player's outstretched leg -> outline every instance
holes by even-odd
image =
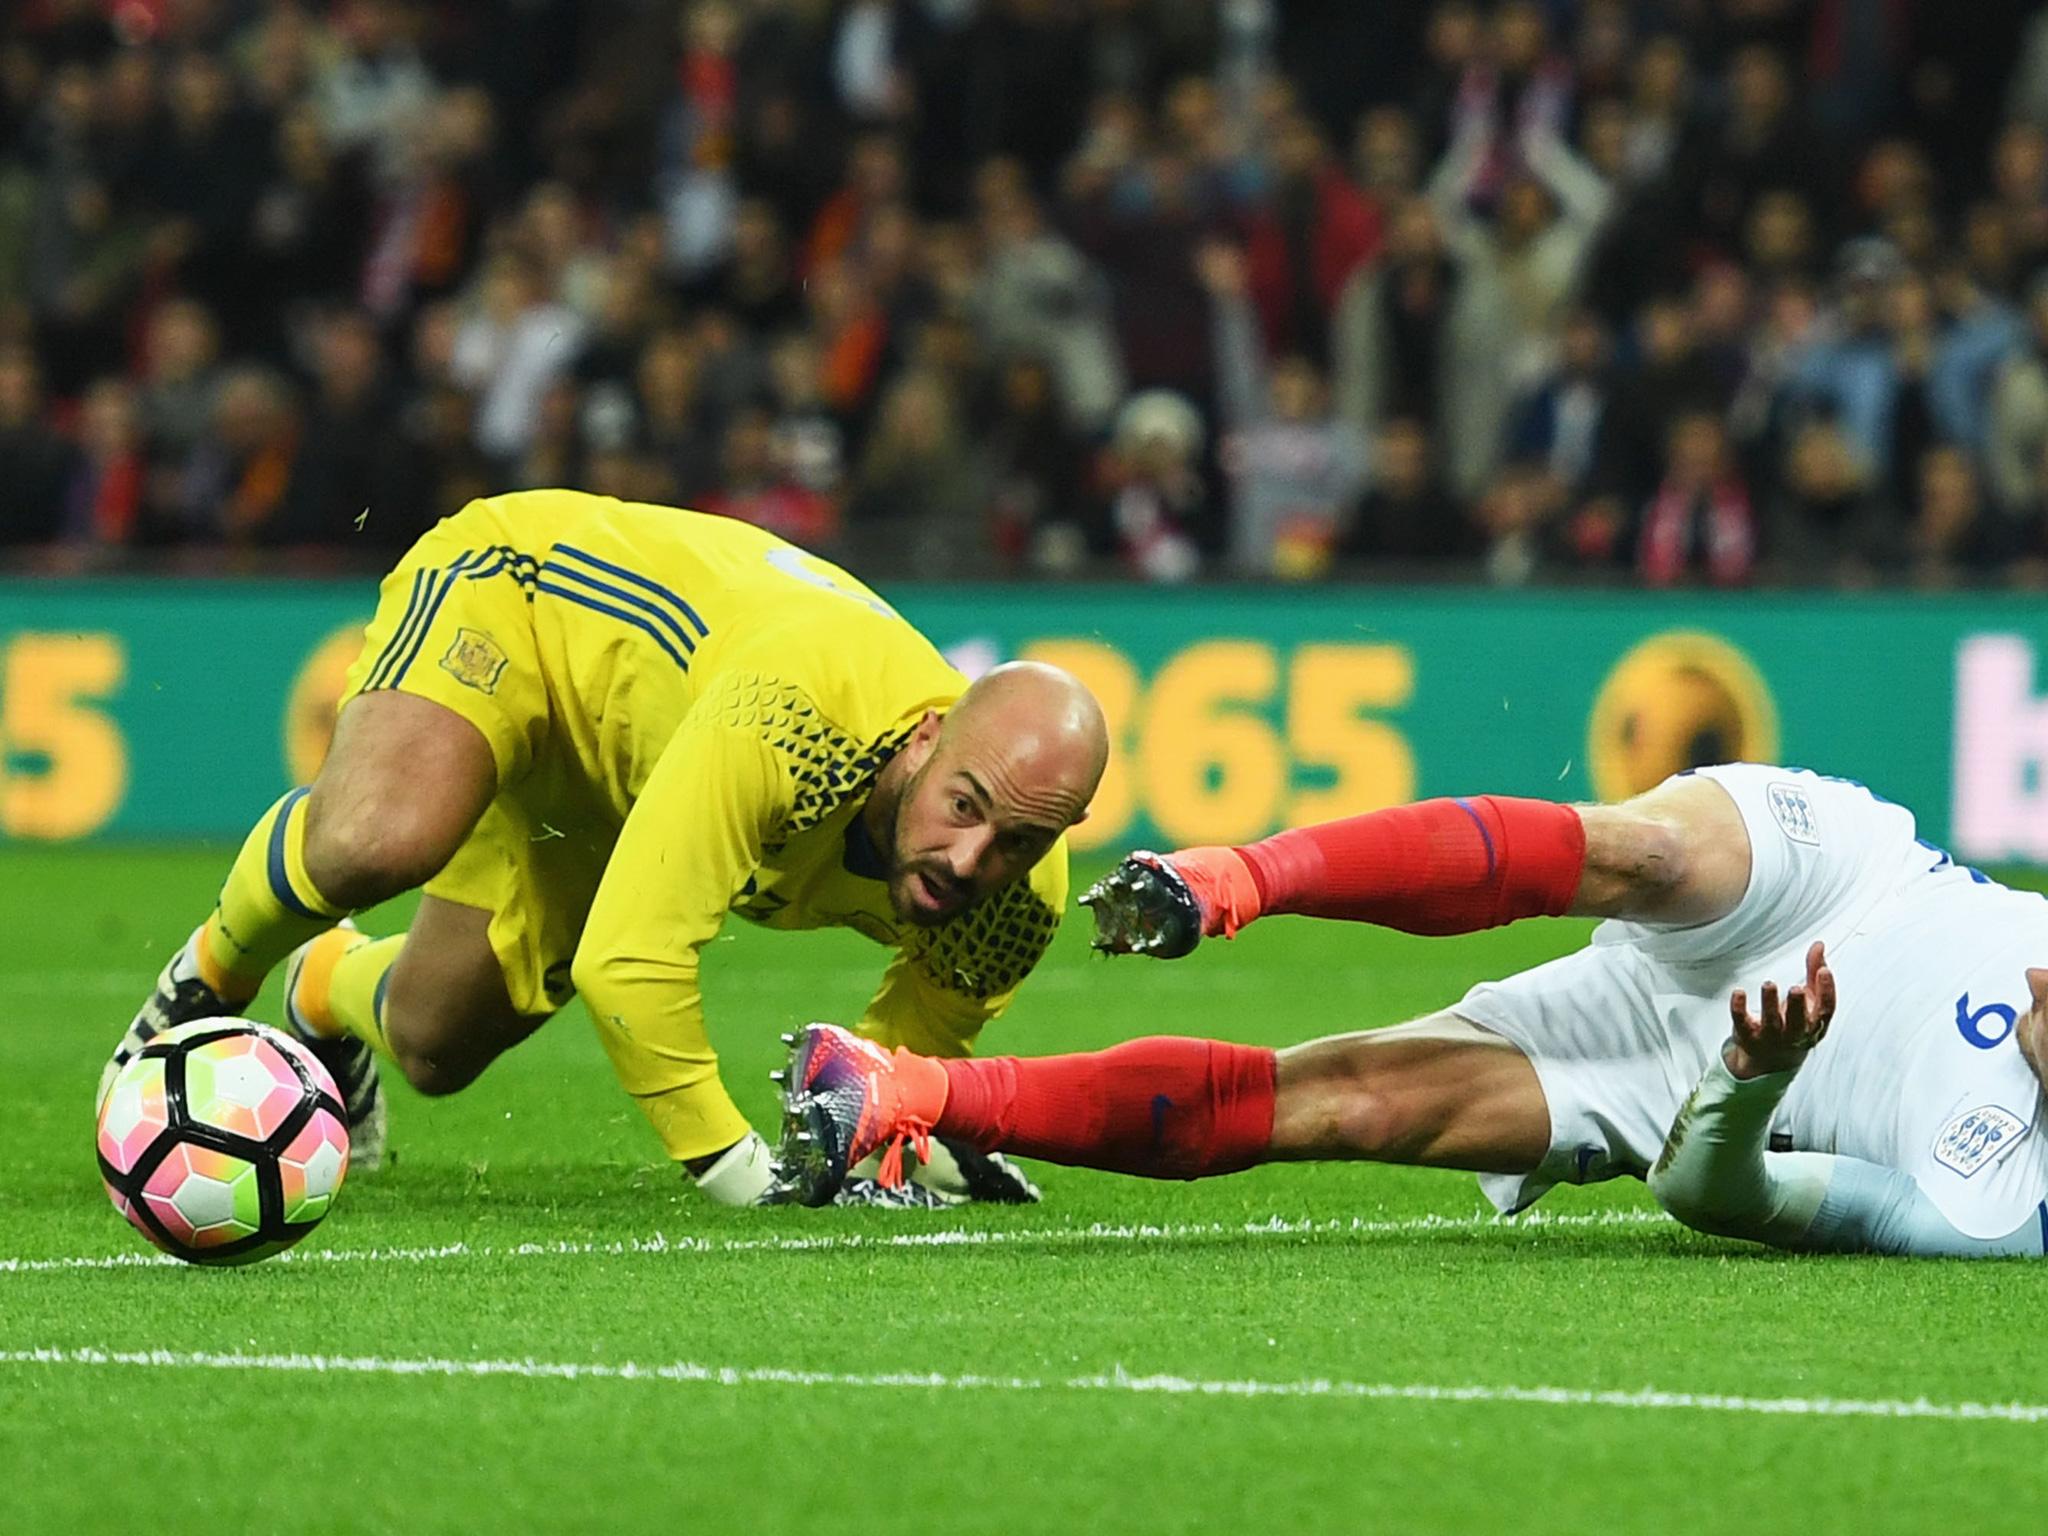
[[[1560,915],[1571,909],[1586,863],[1586,827],[1574,807],[1543,801],[1481,795],[1470,799],[1438,799],[1289,831],[1243,847],[1197,847],[1168,854],[1134,853],[1080,898],[1095,916],[1097,949],[1175,959],[1205,937],[1230,936],[1260,916],[1290,913],[1369,922],[1425,935],[1469,932],[1536,915]]]
[[[880,1148],[885,1180],[900,1175],[902,1147],[939,1135],[981,1149],[1154,1178],[1190,1179],[1234,1172],[1266,1161],[1368,1158],[1488,1171],[1525,1172],[1537,1166],[1550,1146],[1549,1110],[1528,1058],[1502,1038],[1448,1014],[1399,1028],[1332,1037],[1281,1052],[1205,1039],[1162,1037],[1135,1040],[1098,1052],[1042,1058],[932,1059],[882,1048],[833,1025],[813,1024],[795,1038],[786,1080],[784,1142],[778,1159],[793,1199],[825,1204],[854,1164]]]

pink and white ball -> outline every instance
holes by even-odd
[[[269,1026],[241,1019],[221,1018],[189,1022],[153,1037],[120,1071],[98,1107],[97,1162],[114,1208],[156,1246],[186,1262],[237,1266],[267,1257],[296,1244],[328,1214],[346,1175],[349,1151],[345,1112],[331,1075],[301,1044]]]

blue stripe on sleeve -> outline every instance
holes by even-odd
[[[545,578],[555,573],[555,568],[545,568],[536,586],[539,591],[620,620],[645,632],[684,670],[688,671],[688,661],[664,633],[645,617],[629,609],[617,607],[581,592],[553,584]]]
[[[695,640],[670,612],[647,598],[592,576],[570,565],[551,560],[543,569],[544,573],[558,580],[572,581],[600,595],[644,612],[669,632],[685,651],[694,652]]]
[[[296,806],[310,792],[308,787],[302,786],[290,792],[278,810],[269,841],[267,867],[268,879],[274,896],[290,911],[302,917],[316,920],[326,915],[315,911],[301,899],[290,883],[286,862],[286,841],[289,818]]]
[[[555,553],[569,556],[599,570],[637,586],[670,604],[694,627],[700,637],[708,638],[708,627],[690,604],[673,592],[642,574],[624,568],[571,546],[556,544],[554,548]]]
[[[403,659],[389,677],[385,686],[395,688],[400,684],[410,667],[417,658],[441,605],[459,577],[482,564],[488,557],[490,551],[474,551],[459,558],[445,570]]]
[[[381,687],[382,676],[407,638],[419,611],[423,595],[430,579],[430,573],[424,569],[414,572],[411,594],[399,624],[367,675],[365,691]]]

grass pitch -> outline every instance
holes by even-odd
[[[2030,1265],[1793,1258],[1695,1236],[1659,1219],[1636,1184],[1554,1193],[1537,1223],[1492,1223],[1469,1177],[1367,1167],[1274,1168],[1202,1185],[1155,1184],[1047,1167],[1042,1207],[955,1213],[719,1212],[688,1193],[611,1077],[579,1008],[570,1011],[453,1100],[393,1095],[395,1167],[351,1181],[330,1221],[289,1259],[221,1273],[153,1262],[98,1188],[87,1118],[99,1065],[165,955],[206,909],[229,850],[35,852],[0,848],[0,1533],[323,1532],[1244,1531],[2038,1531],[2048,1502],[2048,1271]],[[1582,924],[1539,924],[1453,942],[1280,921],[1175,965],[1093,960],[1076,920],[986,1048],[1039,1054],[1168,1030],[1275,1043],[1407,1017],[1579,942]],[[715,1032],[741,1105],[766,1127],[779,1029],[859,1011],[881,953],[854,936],[740,933],[718,944],[706,972]]]

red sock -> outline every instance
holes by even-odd
[[[1435,799],[1278,834],[1235,850],[1249,868],[1258,892],[1258,916],[1283,912],[1369,922],[1414,933],[1438,935],[1476,931],[1536,915],[1562,915],[1570,909],[1585,865],[1585,831],[1575,808],[1546,801],[1482,795],[1472,799]]]
[[[1190,1179],[1243,1170],[1263,1160],[1270,1142],[1275,1106],[1275,1053],[1268,1049],[1177,1036],[1135,1040],[1100,1052],[1038,1058],[947,1059],[942,1062],[949,1084],[946,1104],[934,1133],[964,1140],[980,1148],[1148,1177]]]

